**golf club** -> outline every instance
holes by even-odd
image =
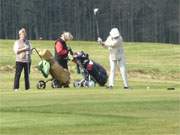
[[[96,29],[97,37],[99,37],[100,36],[99,32],[99,28],[98,21],[97,14],[99,10],[98,8],[94,8],[93,12],[94,11],[95,20],[96,24]]]

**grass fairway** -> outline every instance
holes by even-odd
[[[31,90],[25,92],[24,88],[23,75],[21,78],[21,89],[17,92],[13,92],[12,88],[14,73],[14,61],[15,57],[12,51],[13,40],[0,40],[0,54],[1,58],[0,63],[0,135],[84,135],[180,135],[180,89],[180,46],[162,44],[140,43],[125,43],[125,51],[126,55],[129,81],[132,90],[126,91],[122,89],[122,81],[118,78],[119,72],[117,72],[115,85],[116,85],[114,89],[110,91],[102,87],[74,89],[72,86],[68,89],[52,89],[50,86],[50,82],[47,86],[46,90],[36,90],[36,84],[38,80],[44,79],[40,73],[36,70],[35,66],[40,60],[36,54],[33,54],[32,58],[31,83]],[[99,63],[101,63],[107,70],[109,69],[108,60],[108,51],[103,49],[94,42],[73,41],[69,43],[75,51],[83,50],[89,53],[90,57]],[[33,46],[40,49],[47,48],[53,52],[53,41],[32,41]],[[82,76],[76,74],[75,65],[70,62],[71,81],[82,78]],[[175,87],[177,90],[167,90],[168,87]]]

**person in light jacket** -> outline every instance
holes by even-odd
[[[105,47],[107,47],[109,50],[109,54],[110,68],[109,83],[110,84],[106,87],[112,89],[114,85],[115,72],[116,66],[117,65],[120,70],[123,81],[124,87],[124,89],[128,89],[128,80],[126,72],[125,61],[125,59],[123,47],[123,40],[121,35],[118,29],[119,28],[112,28],[105,42],[104,43],[100,37],[98,37],[98,43]]]
[[[15,53],[16,57],[16,68],[14,82],[14,86],[13,88],[16,92],[19,88],[19,82],[22,70],[24,69],[25,88],[25,90],[31,89],[30,88],[29,76],[30,72],[31,58],[31,46],[30,42],[26,39],[27,33],[26,35],[26,30],[23,28],[19,30],[19,39],[15,41],[13,49]]]

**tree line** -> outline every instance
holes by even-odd
[[[180,43],[180,0],[0,0],[0,39],[13,39],[17,38],[18,31],[21,27],[25,27],[28,31],[28,35],[30,39],[56,39],[59,34],[64,31],[70,31],[73,35],[76,40],[95,40],[97,37],[96,33],[95,18],[93,14],[93,9],[99,7],[100,11],[97,17],[100,29],[100,33],[101,37],[105,39],[109,32],[112,27],[118,27],[125,41],[136,42],[152,42],[175,43]]]

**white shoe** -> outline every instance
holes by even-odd
[[[17,90],[19,89],[14,89],[15,92],[19,91]]]

